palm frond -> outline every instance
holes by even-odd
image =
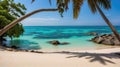
[[[110,9],[111,7],[111,1],[109,0],[96,0],[96,1],[99,5],[105,9]]]
[[[88,0],[88,4],[90,9],[92,13],[95,13],[97,11],[96,7],[94,3],[97,3],[93,1],[95,0]]]
[[[109,0],[88,0],[88,4],[92,12],[95,13],[97,10],[95,4],[97,4],[101,7],[102,7],[107,10],[111,8],[111,1]]]
[[[70,1],[71,0],[64,0],[65,8],[65,10],[68,10],[68,5]]]
[[[73,16],[76,20],[78,18],[82,4],[83,4],[84,0],[72,0],[73,2]]]

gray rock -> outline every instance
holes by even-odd
[[[70,43],[66,42],[62,42],[62,43],[57,40],[52,40],[54,41],[48,41],[48,43],[55,45],[66,45]]]
[[[114,43],[114,45],[120,45],[120,43],[117,39],[113,41]]]
[[[100,44],[103,40],[104,42],[104,38],[100,37],[96,40],[96,43]]]
[[[93,38],[89,41],[97,42],[95,41],[97,41],[99,37],[97,36]]]
[[[105,39],[102,43],[103,44],[110,45],[114,45],[114,42],[109,39]]]
[[[100,36],[97,36],[91,39],[93,40],[90,40],[96,43],[100,44],[113,45],[119,45],[120,47],[120,43],[116,37],[112,34],[104,34]]]
[[[54,41],[49,41],[50,44],[57,45],[61,43],[57,40],[52,40]]]

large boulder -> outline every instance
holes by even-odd
[[[92,41],[99,44],[112,45],[120,45],[120,43],[116,37],[112,34],[102,34],[104,35],[97,36],[93,38],[92,38],[91,42]]]

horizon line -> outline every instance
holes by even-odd
[[[106,25],[47,25],[50,26],[108,26]],[[46,25],[33,25],[36,26],[48,26]],[[116,26],[120,26],[120,25],[113,25]],[[23,26],[24,26],[24,25],[23,24]],[[27,26],[27,25],[26,24],[26,26]],[[28,24],[28,26],[29,26],[29,25]],[[32,25],[31,24],[31,26],[32,26]]]

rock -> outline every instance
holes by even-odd
[[[70,43],[66,42],[62,42],[62,43],[57,40],[52,40],[54,41],[48,41],[48,43],[55,45],[66,45]]]
[[[100,38],[98,37],[94,37],[94,39],[93,37],[91,41],[96,42],[98,42],[96,41]]]
[[[32,52],[36,52],[33,50],[29,51]]]
[[[100,44],[113,45],[119,45],[120,47],[120,43],[116,37],[112,34],[102,34],[104,35],[97,36],[91,39],[93,40],[90,40],[96,43]]]
[[[44,53],[44,52],[36,50],[31,50],[27,52],[39,53]]]
[[[104,42],[104,38],[100,37],[96,40],[96,43],[100,44],[103,40]]]
[[[120,45],[120,42],[118,40],[114,40],[114,45]]]
[[[57,45],[61,43],[57,40],[52,40],[54,41],[49,41],[50,44]]]
[[[104,39],[106,40],[102,41],[102,44],[111,45],[115,44],[112,42],[114,41],[112,41],[109,39]]]
[[[111,40],[115,38],[111,36],[110,36],[106,37]]]
[[[96,32],[90,32],[86,34],[90,35],[97,36],[98,36],[98,33]]]

